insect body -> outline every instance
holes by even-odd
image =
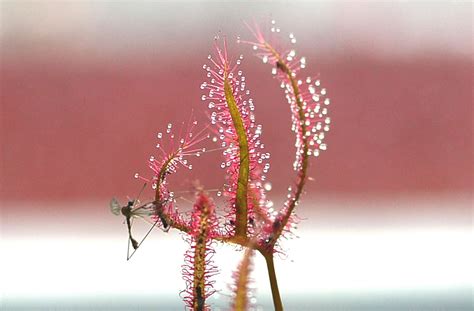
[[[129,242],[132,246],[135,251],[144,240],[148,234],[144,237],[140,243],[132,237],[132,226],[134,218],[139,218],[154,225],[149,229],[149,233],[157,223],[157,221],[153,222],[148,219],[152,216],[157,214],[156,210],[156,206],[153,201],[136,207],[140,202],[137,200],[129,200],[127,205],[123,206],[119,203],[117,199],[112,198],[110,202],[110,208],[111,212],[117,216],[121,214],[125,217],[125,221],[127,225],[128,232],[129,238]],[[128,251],[127,258],[129,260],[131,256]]]

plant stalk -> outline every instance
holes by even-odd
[[[275,310],[276,311],[283,311],[283,307],[278,287],[274,264],[273,253],[268,253],[270,254],[264,254],[264,257],[266,261],[269,277],[272,294],[273,302]]]
[[[298,172],[298,178],[295,191],[293,196],[287,200],[288,208],[282,218],[280,226],[279,225],[275,233],[271,242],[274,245],[282,233],[287,224],[292,213],[295,208],[297,203],[299,200],[306,182],[308,165],[308,153],[309,147],[307,138],[305,134],[306,132],[306,127],[305,123],[306,119],[303,107],[303,103],[300,94],[301,94],[296,80],[293,76],[293,72],[282,57],[280,55],[269,43],[265,43],[266,48],[270,51],[277,60],[277,67],[286,74],[291,85],[298,109],[298,114],[300,130],[302,134],[302,140],[303,150],[301,162],[301,167]]]
[[[229,110],[238,139],[239,147],[239,152],[240,162],[236,193],[236,215],[235,236],[247,238],[247,217],[248,211],[247,202],[249,175],[249,149],[246,131],[236,102],[233,93],[233,89],[226,75],[224,83],[225,96]]]

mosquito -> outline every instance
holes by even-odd
[[[158,210],[156,202],[150,202],[140,205],[139,197],[146,186],[145,182],[136,199],[129,200],[126,206],[122,206],[115,197],[110,200],[110,209],[113,214],[117,216],[121,214],[125,217],[125,221],[127,225],[128,233],[127,261],[131,258],[150,233],[161,219],[165,232],[169,229],[169,226],[163,217],[159,216],[156,221],[150,221],[149,218],[158,214]],[[139,243],[134,237],[133,239],[132,230],[133,222],[135,218],[139,218],[151,224],[151,227]],[[130,243],[134,250],[130,255]]]

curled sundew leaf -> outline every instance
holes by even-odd
[[[183,292],[184,294],[183,299],[188,310],[195,310],[197,311],[210,310],[208,305],[206,305],[206,299],[215,292],[213,286],[214,282],[210,278],[219,272],[217,268],[213,263],[212,259],[214,252],[212,239],[217,233],[217,223],[214,204],[209,199],[202,191],[198,196],[193,208],[190,225],[190,235],[187,239],[190,244],[190,248],[185,254],[185,262],[182,268],[183,278],[186,283],[186,288]]]
[[[207,73],[208,80],[202,84],[201,88],[209,92],[201,97],[211,110],[211,123],[215,126],[216,141],[220,140],[223,148],[224,162],[221,163],[221,168],[225,169],[227,174],[227,183],[223,188],[229,204],[229,212],[226,217],[230,225],[226,227],[228,234],[246,238],[249,231],[251,234],[255,202],[265,202],[265,193],[262,183],[269,168],[267,161],[270,157],[268,153],[263,152],[263,145],[260,139],[263,128],[255,123],[254,108],[253,100],[249,96],[249,91],[246,87],[245,77],[238,67],[243,57],[241,56],[232,64],[229,58],[225,39],[221,50],[216,39],[215,50],[215,56],[209,56],[210,64],[203,67]],[[250,200],[249,191],[251,191],[253,196],[257,196],[258,200]]]
[[[189,162],[189,158],[193,156],[198,156],[205,151],[205,148],[199,148],[198,144],[209,137],[205,133],[206,127],[199,131],[195,131],[198,122],[191,117],[187,124],[183,124],[181,129],[179,135],[175,134],[171,122],[167,126],[165,132],[160,132],[157,134],[158,142],[155,147],[158,149],[158,155],[149,157],[148,165],[152,172],[152,176],[147,178],[135,173],[135,178],[141,179],[152,185],[155,192],[155,198],[154,203],[156,207],[157,216],[161,219],[161,227],[166,230],[172,227],[186,232],[189,230],[179,212],[174,206],[175,199],[174,194],[168,187],[167,177],[177,171],[180,166],[191,170],[193,165]]]
[[[317,78],[309,76],[305,78],[300,78],[300,71],[308,66],[306,57],[300,57],[292,46],[288,48],[280,48],[280,43],[278,37],[282,34],[275,21],[271,21],[270,35],[265,36],[258,26],[248,26],[257,41],[241,41],[251,45],[256,54],[264,63],[272,66],[271,72],[280,82],[290,106],[292,121],[292,129],[296,137],[296,154],[293,168],[297,173],[298,179],[296,185],[289,187],[289,194],[283,209],[275,218],[271,227],[266,228],[268,236],[264,242],[273,245],[283,231],[291,230],[294,220],[293,212],[300,199],[307,177],[307,172],[310,156],[319,156],[320,152],[326,150],[327,146],[324,141],[326,132],[329,131],[331,120],[328,114],[328,107],[330,100],[327,96],[327,90],[321,85],[321,81]],[[294,34],[289,34],[290,45],[294,45],[296,41]]]
[[[253,265],[252,261],[255,251],[251,248],[247,248],[241,261],[237,269],[233,274],[234,282],[232,289],[235,294],[235,296],[232,309],[236,311],[247,310],[249,305],[253,302],[249,300],[252,299],[252,292],[249,286],[251,280],[250,275],[252,271]]]

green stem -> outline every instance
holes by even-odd
[[[274,264],[273,254],[269,253],[271,254],[265,254],[264,257],[266,261],[269,276],[272,295],[275,311],[282,311],[283,307],[278,287]]]
[[[226,75],[224,82],[224,88],[226,100],[236,133],[238,137],[240,162],[238,179],[236,193],[236,215],[235,236],[247,237],[247,215],[248,211],[247,202],[247,197],[249,173],[249,148],[245,129],[237,104],[233,95],[233,89]]]
[[[303,103],[301,97],[297,81],[293,75],[293,72],[282,57],[280,55],[272,46],[267,43],[265,43],[266,48],[270,51],[277,60],[277,67],[286,74],[291,85],[298,109],[299,124],[302,137],[303,152],[301,156],[301,167],[298,172],[298,179],[295,192],[293,197],[289,198],[287,202],[288,208],[286,212],[283,216],[279,225],[273,235],[272,241],[269,242],[274,245],[282,233],[296,205],[299,200],[306,182],[308,165],[309,165],[308,152],[309,149],[308,140],[306,136],[306,124],[305,126],[306,119],[303,107]]]
[[[303,147],[302,162],[301,167],[298,173],[298,179],[296,187],[296,191],[293,198],[289,202],[289,208],[282,221],[282,225],[279,234],[281,234],[282,230],[286,225],[303,191],[304,186],[306,182],[307,171],[309,162],[308,159],[308,151],[309,149],[308,140],[306,136],[306,127],[305,123],[306,119],[303,107],[303,103],[301,99],[300,94],[299,88],[296,80],[292,75],[291,70],[287,69],[288,71],[287,75],[291,83],[296,101],[298,108],[298,113],[300,126],[302,134],[302,141]]]

